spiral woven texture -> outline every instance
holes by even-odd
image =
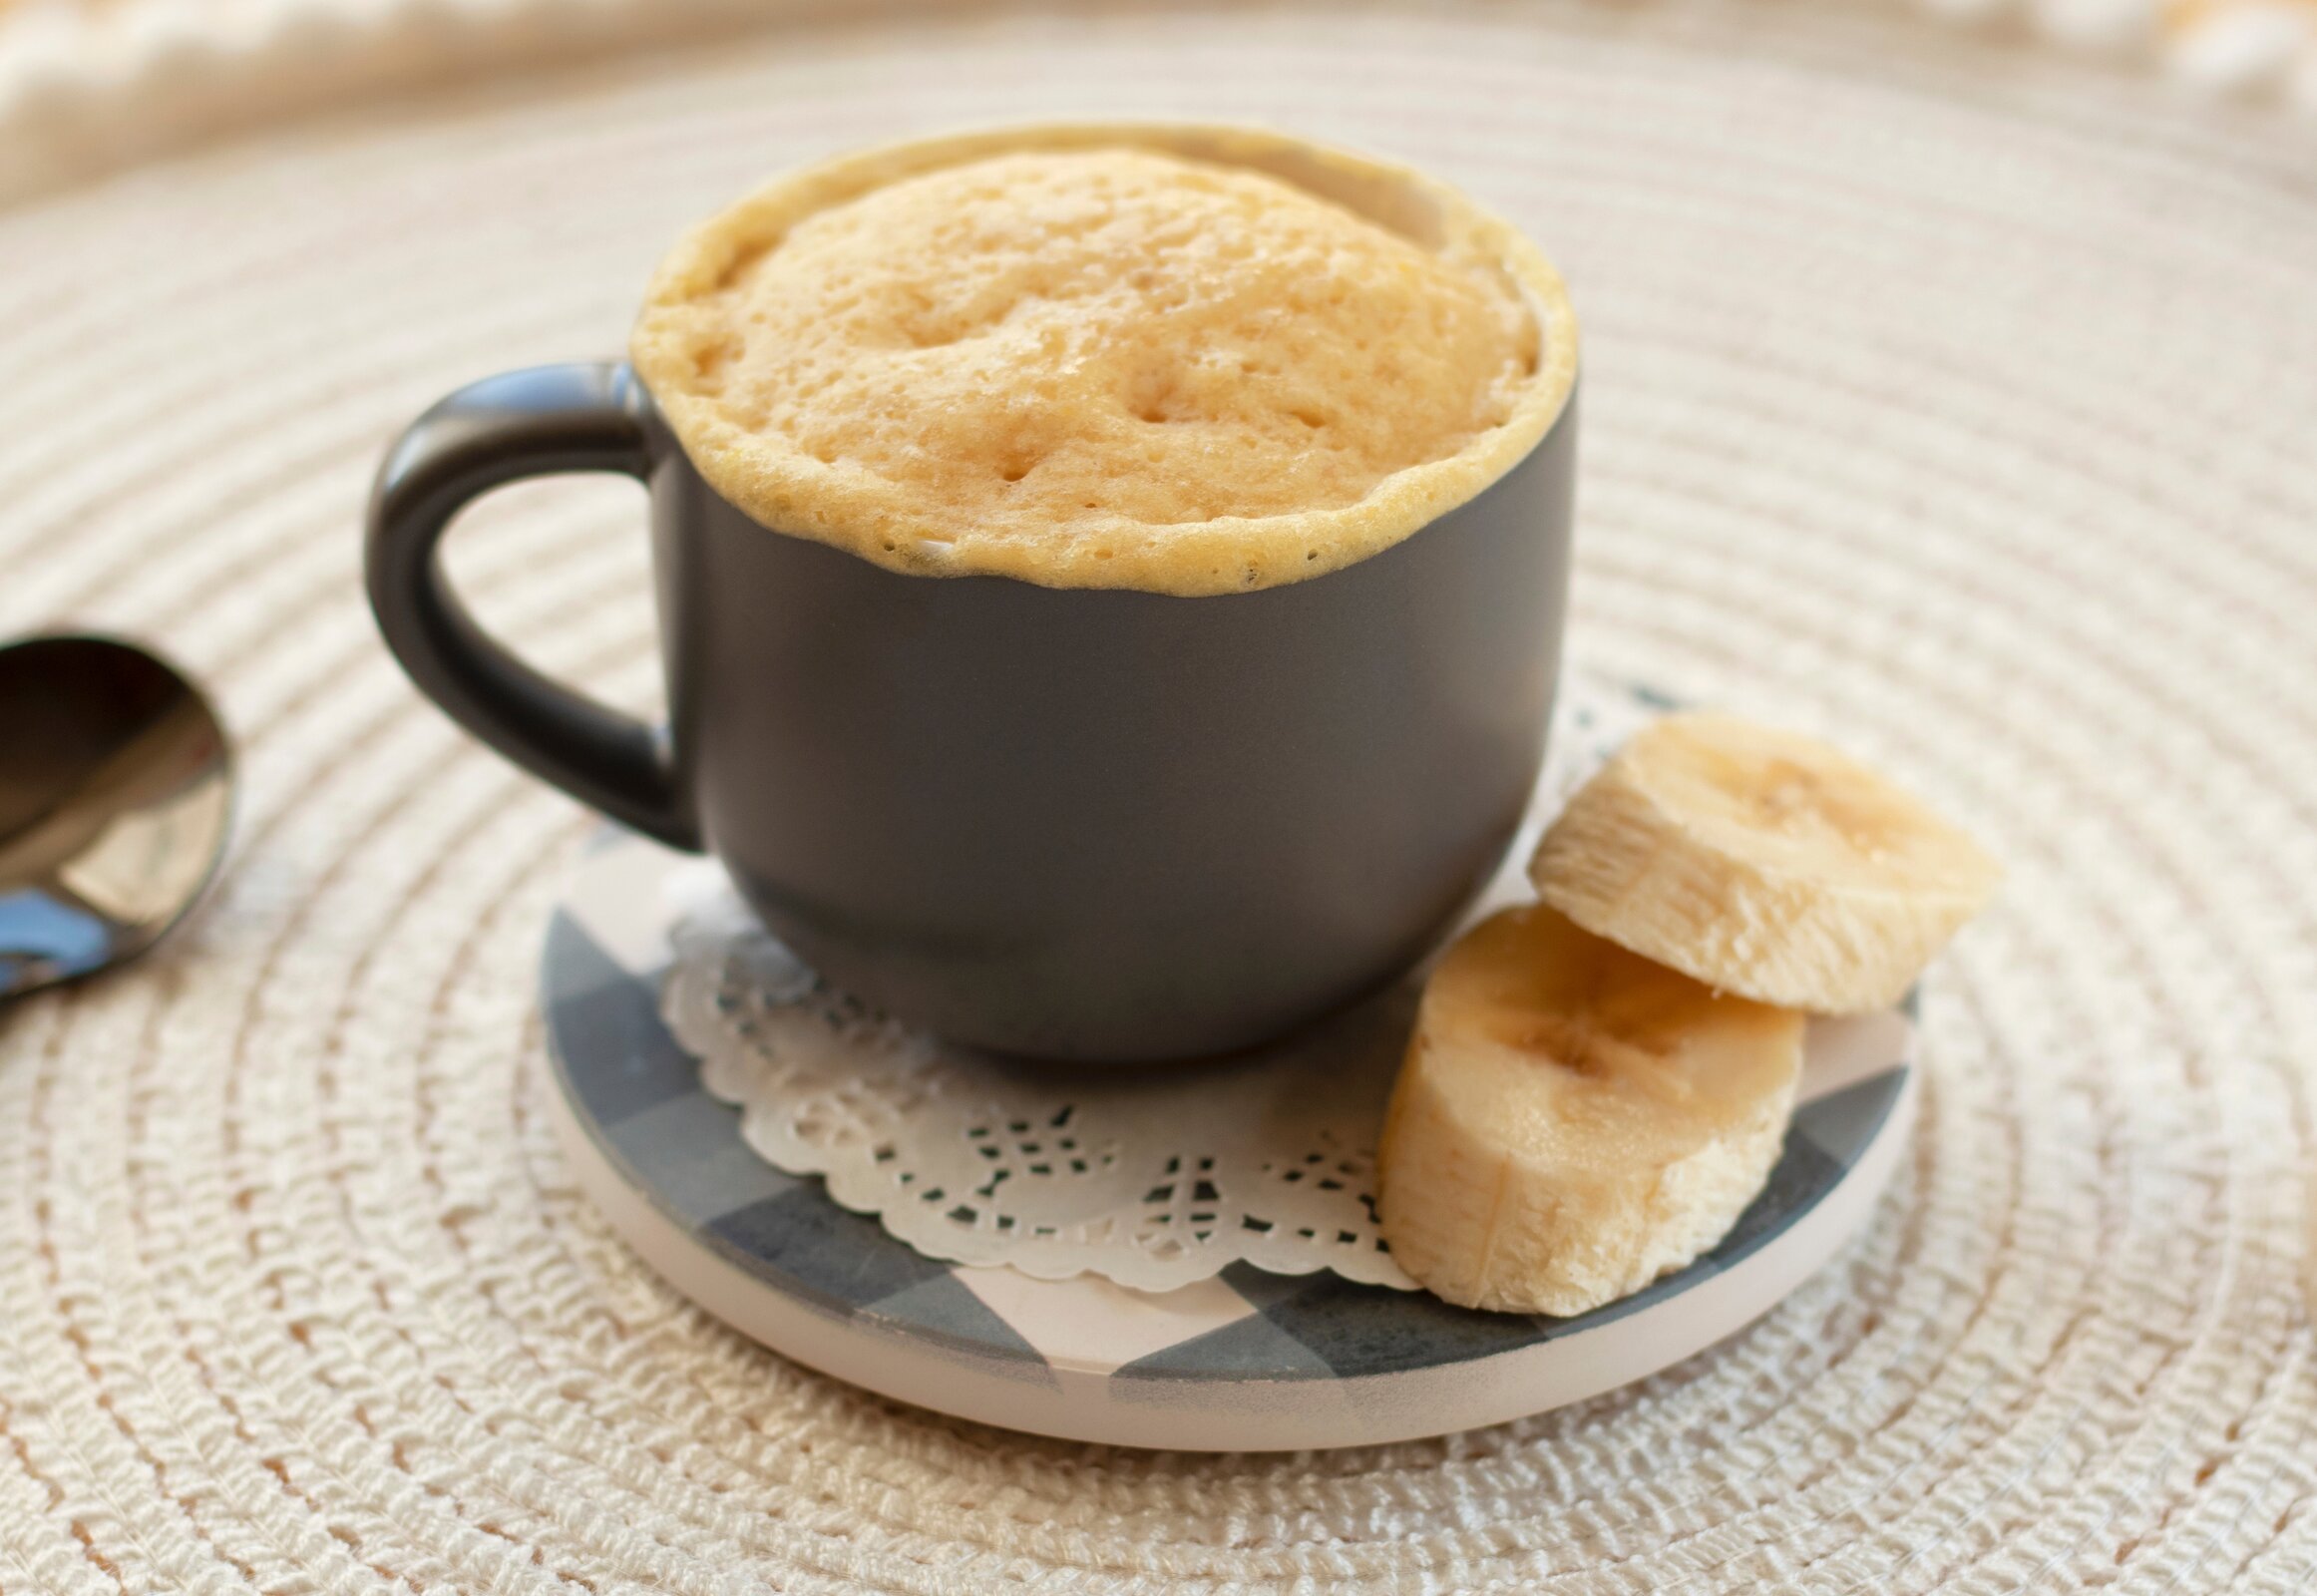
[[[0,1591],[2308,1591],[2317,1581],[2317,1353],[2299,1283],[2317,1144],[2307,1069],[2317,1047],[2317,135],[2304,120],[2178,103],[2148,80],[1839,6],[1497,2],[1401,10],[1244,8],[824,26],[274,132],[0,212],[0,632],[71,620],[151,635],[213,684],[240,743],[244,784],[235,856],[203,914],[136,970],[0,1012]],[[674,229],[777,165],[916,130],[1036,113],[1257,117],[1435,168],[1534,227],[1568,270],[1587,326],[1586,451],[1573,647],[1590,666],[1832,736],[1950,807],[2010,861],[2006,897],[1936,971],[1924,1014],[1929,1096],[1912,1160],[1872,1232],[1765,1321],[1652,1382],[1526,1422],[1423,1444],[1284,1458],[1143,1454],[1026,1440],[896,1408],[758,1351],[655,1283],[580,1200],[546,1127],[532,977],[547,908],[590,821],[456,734],[386,660],[357,593],[358,506],[391,430],[448,385],[498,367],[616,351],[648,264]],[[453,564],[485,615],[554,672],[647,706],[656,668],[634,490],[584,482],[521,489],[478,511]]]

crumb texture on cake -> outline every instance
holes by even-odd
[[[660,268],[633,340],[635,364],[690,457],[715,489],[771,529],[822,540],[894,569],[936,575],[1001,575],[1051,585],[1209,595],[1298,581],[1375,554],[1495,480],[1550,426],[1574,376],[1573,332],[1556,276],[1521,235],[1427,179],[1279,138],[1202,130],[1040,129],[875,152],[784,179],[693,231]]]

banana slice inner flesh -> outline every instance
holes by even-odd
[[[1541,896],[1586,929],[1721,990],[1783,1006],[1828,1013],[1868,1012],[1897,1002],[1927,963],[1992,894],[2001,870],[1971,838],[1879,774],[1816,741],[1721,715],[1666,716],[1635,737],[1573,799],[1545,836],[1530,870]]]
[[[1396,1261],[1435,1293],[1465,1305],[1569,1316],[1621,1296],[1710,1249],[1752,1198],[1776,1157],[1800,1071],[1802,1016],[1727,996],[1583,931],[1551,908],[1537,904],[1497,914],[1453,947],[1429,982],[1379,1147],[1380,1221]]]

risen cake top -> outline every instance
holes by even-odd
[[[663,264],[633,340],[636,365],[693,461],[717,490],[768,527],[821,540],[893,568],[935,575],[1000,574],[1047,585],[1210,595],[1300,580],[1377,553],[1500,476],[1557,415],[1574,371],[1573,329],[1551,268],[1514,231],[1428,181],[1269,136],[1162,130],[1043,129],[873,153],[782,181],[696,229]]]

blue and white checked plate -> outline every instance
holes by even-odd
[[[742,1143],[737,1110],[710,1096],[660,1017],[660,985],[671,958],[667,939],[702,865],[622,833],[589,852],[549,929],[543,984],[562,1140],[587,1192],[622,1237],[674,1287],[750,1337],[793,1360],[892,1397],[988,1424],[1070,1438],[1154,1447],[1251,1451],[1365,1444],[1474,1427],[1546,1409],[1634,1381],[1703,1350],[1766,1312],[1864,1226],[1904,1147],[1916,1104],[1910,1025],[1899,1013],[1812,1023],[1800,1106],[1768,1186],[1713,1255],[1625,1300],[1572,1320],[1481,1313],[1328,1274],[1278,1276],[1235,1263],[1216,1278],[1167,1293],[1139,1293],[1090,1276],[1062,1282],[927,1258],[831,1199],[819,1178],[787,1176]]]

